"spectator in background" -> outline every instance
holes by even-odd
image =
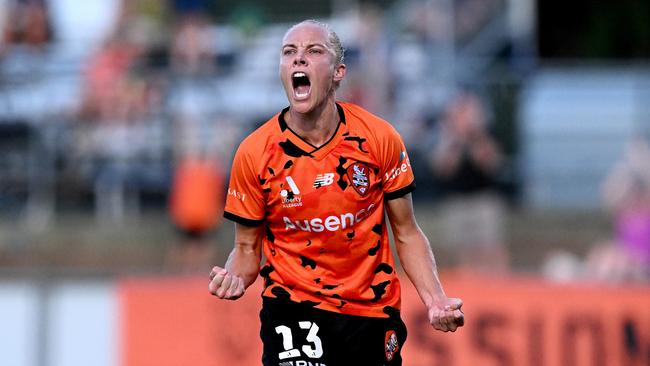
[[[497,142],[488,132],[486,110],[478,96],[469,92],[461,92],[447,107],[439,124],[438,139],[431,156],[431,165],[434,175],[441,184],[446,194],[446,201],[443,207],[445,238],[446,244],[454,246],[460,266],[475,270],[494,272],[502,272],[508,268],[508,257],[503,241],[503,203],[496,191],[496,178],[502,163],[503,157]]]
[[[605,181],[603,187],[604,204],[613,217],[614,223],[614,236],[612,240],[596,245],[587,256],[585,268],[585,278],[613,282],[640,282],[650,280],[650,148],[647,142],[641,138],[637,138],[630,143],[624,156],[612,169]]]
[[[3,48],[8,48],[16,44],[23,44],[35,49],[41,49],[52,40],[53,34],[47,5],[45,0],[9,0],[0,10],[6,10],[6,14],[3,14],[3,22],[2,34],[3,42],[0,43],[0,54],[4,53]]]
[[[78,115],[82,120],[93,121],[126,121],[129,114],[129,107],[137,89],[131,82],[130,73],[141,53],[137,45],[129,41],[124,31],[120,30],[105,43],[91,59],[86,69],[83,98]]]
[[[145,22],[139,22],[136,14],[124,7],[116,26],[116,30],[91,57],[85,69],[81,101],[76,112],[79,122],[84,122],[76,129],[78,159],[92,162],[89,174],[92,178],[97,219],[102,224],[124,224],[127,217],[139,216],[140,163],[137,159],[144,154],[147,147],[144,141],[156,114],[162,110],[162,103],[165,90],[162,78],[155,78],[148,68],[146,57],[151,45],[150,29]]]
[[[194,152],[187,153],[180,157],[176,165],[170,194],[169,209],[170,218],[181,236],[180,242],[172,250],[169,257],[169,264],[173,267],[190,270],[203,268],[214,259],[214,245],[208,238],[209,234],[220,226],[223,213],[223,203],[225,195],[224,186],[225,182],[222,169],[217,158],[207,153]]]
[[[179,161],[175,170],[171,193],[170,208],[170,215],[176,227],[189,237],[198,237],[217,227],[220,223],[223,212],[221,202],[225,196],[223,187],[224,179],[221,168],[217,160],[200,154],[188,154]]]
[[[214,244],[214,235],[221,228],[225,198],[225,179],[224,172],[228,167],[223,164],[233,155],[240,132],[240,122],[224,114],[216,116],[206,114],[187,105],[177,105],[172,123],[173,135],[174,172],[169,194],[168,211],[171,222],[178,234],[176,243],[168,253],[167,262],[170,270],[196,271],[214,262],[219,246]]]
[[[215,40],[211,33],[210,24],[205,13],[205,3],[201,0],[172,0],[175,20],[172,30],[171,51],[171,66],[173,71],[182,75],[192,75],[208,73],[214,71],[215,63],[215,53],[214,46]]]
[[[130,21],[120,21],[121,26],[115,31],[91,57],[85,68],[83,86],[83,98],[77,112],[79,117],[82,121],[118,124],[130,124],[147,118],[162,103],[163,85],[163,78],[154,74],[150,68],[148,57],[154,41],[150,35],[154,29],[134,16]]]

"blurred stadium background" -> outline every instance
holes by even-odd
[[[647,1],[423,0],[238,1],[228,0],[0,0],[0,365],[195,365],[258,364],[236,340],[215,336],[219,329],[234,329],[257,353],[255,293],[237,311],[207,299],[202,287],[212,264],[223,263],[232,245],[233,224],[212,218],[198,234],[178,220],[175,191],[183,165],[197,156],[209,159],[217,188],[206,193],[221,198],[233,151],[246,134],[287,104],[277,73],[280,40],[287,27],[307,17],[329,22],[345,45],[348,75],[340,91],[340,99],[357,102],[392,122],[405,139],[419,184],[414,196],[418,221],[429,236],[450,294],[466,298],[468,313],[486,315],[477,326],[470,314],[465,332],[450,338],[430,336],[416,305],[410,313],[412,365],[650,365],[650,260],[650,160],[646,145],[650,136],[650,5]],[[489,252],[502,251],[502,257],[465,260],[453,237],[447,225],[449,188],[434,169],[435,151],[444,141],[443,124],[461,94],[470,94],[479,107],[459,110],[483,121],[502,154],[489,186],[497,203],[486,220]],[[631,225],[634,244],[626,245],[622,226],[629,212],[640,214]],[[512,316],[496,299],[508,299],[508,307],[540,310]],[[230,324],[221,313],[250,318]],[[193,351],[196,344],[214,344],[217,350]],[[589,315],[572,323],[570,309]],[[449,338],[472,350],[455,352]],[[177,321],[170,329],[158,324],[171,316]],[[238,351],[239,362],[226,358],[229,350]],[[527,339],[509,344],[503,337]],[[142,341],[151,332],[159,341]],[[409,291],[404,302],[418,301]],[[527,292],[526,285],[541,289],[538,293]],[[571,356],[557,341],[574,350]],[[218,204],[205,208],[218,213]],[[198,300],[184,303],[179,296]]]

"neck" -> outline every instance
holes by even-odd
[[[339,122],[339,116],[335,102],[332,98],[315,109],[307,113],[299,113],[290,108],[285,117],[288,126],[298,135],[307,142],[316,147],[320,147],[330,140],[332,136],[335,132]]]

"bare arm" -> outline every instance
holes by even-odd
[[[411,194],[403,197],[387,201],[387,211],[393,232],[396,248],[401,264],[409,278],[417,290],[420,297],[427,308],[430,322],[436,329],[444,331],[455,331],[458,326],[462,326],[464,322],[464,316],[461,310],[462,303],[460,299],[447,297],[439,279],[435,259],[428,240],[418,225],[414,215]]]
[[[234,247],[229,256],[224,268],[216,266],[212,269],[210,276],[209,291],[214,295],[220,298],[234,300],[242,296],[247,288],[256,280],[260,268],[263,227],[250,227],[239,224],[235,224],[235,240]]]

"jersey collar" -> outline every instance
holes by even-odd
[[[278,121],[281,132],[284,138],[286,138],[285,143],[291,144],[303,154],[300,155],[308,156],[316,159],[317,160],[322,160],[330,152],[335,148],[342,139],[344,135],[348,130],[346,122],[344,110],[338,103],[336,103],[337,111],[339,115],[339,122],[333,135],[326,143],[319,147],[316,147],[305,140],[297,134],[288,126],[284,117],[285,113],[289,111],[289,106],[282,110],[278,117]]]

